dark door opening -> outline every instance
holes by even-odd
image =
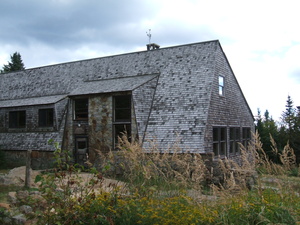
[[[80,165],[84,165],[88,158],[88,138],[86,137],[75,137],[75,163],[79,164]]]

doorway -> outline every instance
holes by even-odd
[[[79,137],[75,137],[75,163],[76,163],[80,165],[84,166],[84,165],[88,158],[88,137],[84,136],[85,137],[81,136]]]

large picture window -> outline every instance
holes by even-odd
[[[53,125],[53,108],[49,108],[45,109],[39,109],[39,127],[52,127]]]
[[[113,123],[113,129],[114,135],[113,134],[114,143],[115,148],[118,142],[118,138],[122,136],[124,134],[126,134],[130,141],[131,131],[131,95],[121,95],[119,96],[114,96],[113,101],[114,114]]]
[[[230,130],[229,141],[230,139],[230,151],[229,149],[230,154],[237,154],[239,153],[239,149],[240,145],[239,146],[240,140],[240,128],[238,127],[231,127]]]
[[[74,119],[77,120],[88,120],[88,98],[83,98],[79,99],[74,99]]]
[[[25,128],[26,126],[26,112],[25,110],[23,111],[13,111],[9,112],[9,128]]]
[[[226,127],[214,127],[213,130],[213,149],[215,156],[225,156],[227,151],[226,152],[227,146],[227,136]]]

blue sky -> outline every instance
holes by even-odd
[[[278,120],[285,107],[288,94],[292,97],[295,106],[300,106],[300,34],[299,23],[300,19],[299,4],[296,0],[274,1],[266,0],[261,1],[219,0],[105,0],[0,0],[0,32],[0,67],[7,63],[10,59],[10,55],[16,51],[20,52],[26,68],[30,68],[71,61],[144,50],[148,40],[146,32],[151,29],[152,41],[164,47],[219,39],[222,46],[254,115],[256,115],[258,107],[263,113],[267,108],[273,118]]]

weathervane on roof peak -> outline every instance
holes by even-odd
[[[148,52],[150,50],[158,49],[161,47],[157,44],[153,43],[151,43],[151,35],[152,37],[151,33],[151,29],[150,28],[148,33],[147,31],[146,33],[149,39],[149,44],[146,45],[147,47]]]
[[[149,39],[149,45],[151,42],[151,30],[150,28],[148,33],[147,31],[146,33]]]

